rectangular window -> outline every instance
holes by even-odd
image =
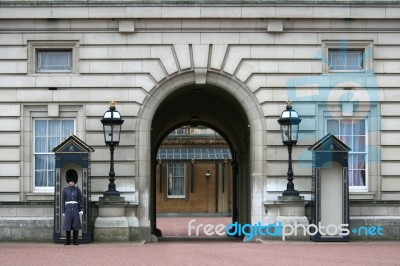
[[[36,70],[38,72],[72,72],[73,67],[72,64],[72,48],[67,50],[37,50],[37,58],[36,63],[37,61]]]
[[[167,170],[168,176],[167,183],[168,181],[167,187],[168,185],[168,198],[185,198],[186,194],[186,185],[185,164],[183,163],[169,163],[168,166]]]
[[[367,144],[366,123],[366,119],[327,119],[327,132],[333,134],[337,137],[348,146],[352,149],[349,153],[349,183],[350,187],[356,188],[366,187],[367,181],[367,165],[368,159]]]
[[[329,49],[328,58],[328,71],[364,71],[363,60],[363,49],[353,49],[355,50],[347,49]]]
[[[36,119],[34,122],[34,184],[35,188],[47,188],[54,187],[55,181],[55,163],[53,149],[56,146],[69,136],[75,132],[75,121],[70,119],[60,120],[52,120]]]

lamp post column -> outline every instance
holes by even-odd
[[[299,196],[299,192],[298,191],[294,189],[293,177],[292,160],[292,145],[291,143],[287,145],[288,147],[288,170],[287,174],[288,178],[287,177],[288,182],[287,184],[287,188],[283,193],[282,195],[285,196]]]
[[[110,144],[110,163],[109,180],[110,182],[108,186],[108,191],[105,192],[109,195],[113,194],[113,196],[118,196],[121,194],[117,191],[116,190],[115,180],[114,161],[114,154],[115,146],[114,144]]]

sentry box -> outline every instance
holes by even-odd
[[[330,133],[318,141],[308,149],[313,152],[313,170],[311,198],[312,202],[312,223],[318,226],[318,231],[315,235],[311,236],[311,240],[316,241],[348,241],[350,236],[349,231],[349,203],[348,160],[348,153],[351,149],[331,133]]]
[[[55,154],[55,182],[54,205],[54,225],[53,240],[57,243],[65,242],[66,235],[63,229],[64,218],[62,215],[62,209],[61,205],[62,201],[61,195],[62,191],[67,185],[65,178],[66,172],[70,169],[74,169],[78,174],[78,180],[77,185],[80,189],[82,194],[82,201],[84,212],[81,218],[82,230],[79,231],[78,241],[81,243],[88,243],[92,241],[92,229],[90,225],[91,215],[89,201],[90,203],[90,153],[95,150],[74,135],[71,135],[52,150]]]

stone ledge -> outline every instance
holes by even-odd
[[[26,202],[11,202],[13,201],[5,202],[1,202],[0,200],[0,206],[8,206],[6,205],[13,206],[40,206],[44,205],[49,206],[54,206],[54,202],[50,201],[44,201]]]
[[[10,224],[11,226],[18,227],[18,224],[14,222],[17,221],[49,221],[53,222],[54,221],[54,217],[35,217],[31,216],[33,217],[1,217],[0,220],[0,227],[3,220],[4,221],[12,221],[16,224]]]
[[[364,205],[369,204],[367,205],[371,207],[374,205],[400,205],[400,201],[394,200],[349,200],[350,207],[351,206],[360,205]]]
[[[26,195],[27,201],[38,202],[53,202],[54,200],[54,193],[29,193]]]
[[[7,217],[7,219],[1,218],[0,221],[0,241],[33,241],[37,242],[48,241],[52,241],[53,231],[53,219],[41,217],[18,218],[18,219],[11,217]]]
[[[336,11],[335,18],[348,19],[346,18],[375,19],[398,18],[397,9],[399,5],[398,1],[392,0],[373,1],[351,0],[333,1],[315,0],[294,1],[272,0],[229,0],[225,1],[221,0],[215,1],[197,0],[177,1],[158,0],[146,3],[141,0],[113,1],[104,0],[80,1],[53,0],[43,1],[12,1],[2,0],[0,4],[1,8],[14,9],[13,12],[4,12],[1,18],[46,18],[57,19],[66,17],[65,13],[74,18],[91,18],[112,17],[120,19],[135,18],[158,18],[162,19],[191,18],[211,19],[218,18],[232,18],[236,19],[251,18],[328,18],[332,18],[331,10]],[[175,8],[180,8],[180,13],[168,11]],[[36,12],[26,10],[34,6]],[[82,9],[80,13],[75,12],[78,8]],[[341,8],[343,12],[336,12]]]
[[[183,6],[227,6],[225,5],[234,6],[246,6],[250,5],[255,6],[266,5],[293,6],[293,4],[299,5],[312,6],[318,5],[327,6],[354,5],[358,4],[362,6],[371,5],[379,5],[384,6],[388,4],[398,4],[398,0],[371,0],[366,2],[365,0],[341,0],[337,1],[315,0],[305,0],[301,1],[287,0],[216,0],[212,1],[202,0],[188,0],[182,1],[176,0],[172,1],[168,0],[154,0],[150,1],[146,4],[141,0],[75,0],[71,1],[63,0],[44,0],[40,1],[34,0],[3,0],[3,5],[10,5],[23,6],[27,5],[44,6],[90,6],[100,6],[109,5],[111,1],[115,6],[128,6],[132,5],[137,6]]]

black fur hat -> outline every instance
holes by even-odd
[[[66,181],[68,184],[71,180],[72,181],[76,184],[78,180],[78,176],[77,172],[73,169],[69,169],[66,173]]]

